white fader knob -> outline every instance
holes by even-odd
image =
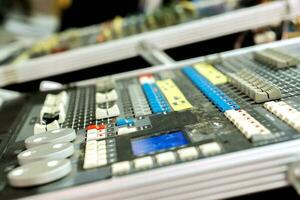
[[[54,120],[54,121],[46,125],[47,129],[47,131],[55,130],[60,128],[59,122],[56,120]]]
[[[9,172],[7,176],[9,184],[14,187],[27,187],[45,184],[59,179],[62,178],[70,173],[72,168],[71,165],[71,161],[68,159],[54,159],[50,160],[44,160],[31,163],[18,167],[13,170]]]
[[[63,159],[71,156],[74,152],[74,146],[73,144],[68,142],[69,143],[54,143],[46,144],[31,148],[20,153],[17,157],[20,165],[22,165],[33,162],[41,160],[50,159]]]
[[[46,132],[46,125],[44,125],[36,123],[34,126],[34,134],[38,134]]]
[[[31,148],[40,145],[50,143],[70,142],[76,138],[76,133],[74,129],[64,128],[60,129],[58,129],[35,135],[29,137],[25,140],[25,144],[26,148]]]

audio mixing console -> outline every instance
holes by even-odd
[[[57,91],[49,93],[27,94],[14,101],[4,104],[0,114],[1,126],[0,199],[8,199],[26,197],[33,199],[81,199],[85,198],[120,199],[217,199],[286,186],[287,182],[287,166],[300,160],[300,72],[299,68],[300,40],[279,45],[244,51],[229,52],[202,58],[199,62],[192,61],[188,64],[154,68],[104,77],[89,81],[89,84],[76,84],[63,91]]]

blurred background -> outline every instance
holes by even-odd
[[[280,2],[284,1],[266,0],[145,0],[94,1],[72,0],[0,0],[0,68],[10,66],[21,66],[28,61],[55,54],[64,53],[77,49],[89,49],[89,47],[97,46],[114,41],[125,40],[136,36],[154,32],[158,35],[162,33],[170,27],[177,27],[180,31],[183,24],[196,22],[216,16],[233,13],[248,9],[261,9],[265,5],[273,3]],[[267,25],[261,26],[258,19],[257,27],[243,30],[238,28],[244,24],[235,19],[237,31],[219,33],[215,36],[192,35],[194,42],[181,43],[169,45],[171,47],[163,49],[175,60],[181,60],[239,48],[300,36],[300,18],[295,17],[281,20],[276,19]],[[31,91],[37,88],[36,83],[44,78],[65,83],[94,77],[90,74],[104,75],[151,66],[138,55],[132,58],[116,59],[111,62],[103,62],[101,70],[95,65],[90,67],[79,75],[73,73],[72,67],[63,73],[59,72],[55,75],[30,78],[25,81],[25,88],[23,84],[21,89],[16,81],[10,81],[7,85],[11,89]],[[232,25],[230,20],[221,26]],[[251,24],[255,22],[257,16],[253,16]],[[191,35],[181,36],[182,39]],[[118,53],[117,46],[114,51]],[[285,12],[289,12],[289,6]],[[210,24],[215,23],[211,19]],[[50,68],[45,66],[46,71]]]

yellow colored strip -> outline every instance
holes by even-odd
[[[228,78],[222,73],[214,67],[212,65],[205,63],[200,63],[195,65],[195,69],[206,78],[211,82],[216,85],[220,84],[224,84],[228,82]]]
[[[167,80],[156,81],[156,83],[166,98],[169,103],[171,107],[174,111],[178,111],[187,109],[192,108],[192,106],[187,100],[183,94],[173,81],[170,79],[165,79]]]

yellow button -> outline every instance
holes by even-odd
[[[220,84],[224,84],[228,82],[228,80],[226,76],[214,67],[212,65],[205,63],[200,63],[195,65],[195,69],[202,75],[206,78],[212,83],[216,85]]]
[[[166,98],[169,103],[171,107],[174,111],[178,111],[187,109],[192,108],[192,106],[187,100],[183,94],[173,81],[171,79],[168,79],[159,81],[156,82],[159,88],[162,92]]]

